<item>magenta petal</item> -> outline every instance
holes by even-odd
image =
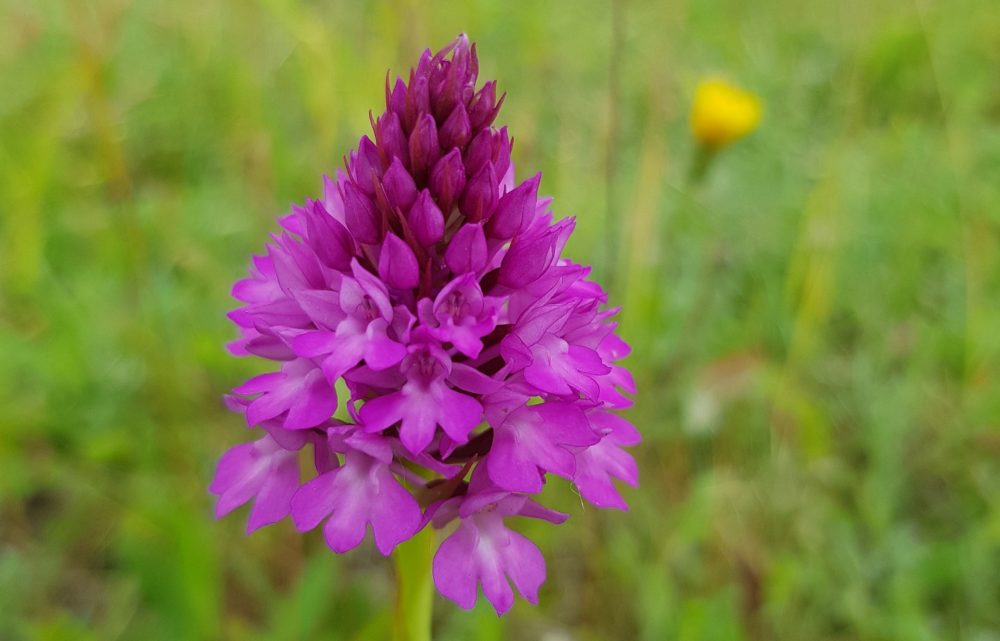
[[[291,501],[291,510],[292,518],[296,528],[300,531],[312,530],[327,516],[331,513],[336,503],[334,492],[337,470],[336,469],[318,476],[304,485],[296,492]]]
[[[334,389],[326,379],[321,370],[317,369],[309,373],[303,380],[302,385],[296,394],[289,407],[287,416],[284,422],[284,427],[291,429],[311,428],[328,420],[336,409],[337,399]]]
[[[483,221],[492,214],[497,202],[498,194],[498,180],[493,162],[486,162],[468,182],[459,204],[461,212],[473,223]]]
[[[505,239],[513,237],[523,226],[533,213],[536,205],[538,188],[542,174],[537,174],[533,177],[523,182],[500,199],[496,213],[490,218],[487,228],[493,237]]]
[[[463,443],[468,440],[468,434],[482,419],[483,408],[481,404],[473,398],[445,387],[442,393],[439,420],[444,431],[454,440],[459,443]]]
[[[277,238],[278,244],[268,245],[269,256],[273,264],[278,282],[283,290],[287,293],[291,293],[296,290],[311,289],[315,285],[304,271],[300,269],[295,257],[291,252],[292,247],[298,243],[291,242],[289,235],[283,234]]]
[[[465,107],[460,103],[454,109],[442,125],[440,133],[440,139],[441,143],[444,148],[463,147],[468,141],[471,132],[471,128]]]
[[[579,464],[578,467],[586,471],[579,472],[574,482],[583,497],[595,506],[602,508],[613,508],[626,511],[629,507],[608,476],[590,472],[587,465]]]
[[[413,536],[420,526],[422,514],[419,505],[412,495],[398,483],[386,466],[380,465],[376,473],[377,483],[377,493],[371,505],[371,523],[376,545],[382,554],[388,556],[397,545]]]
[[[478,370],[462,363],[454,363],[450,374],[448,380],[457,387],[464,390],[478,394],[488,394],[497,391],[504,384],[499,381],[484,374]]]
[[[407,210],[416,198],[417,190],[413,178],[402,164],[399,158],[394,158],[389,168],[381,180],[387,198],[392,206],[401,208],[403,212]]]
[[[309,246],[314,250],[317,256],[327,267],[341,271],[348,269],[354,249],[354,241],[347,229],[335,218],[329,214],[321,202],[313,201],[312,206],[306,210],[306,226]]]
[[[419,195],[410,210],[408,217],[409,223],[417,240],[425,247],[430,247],[442,239],[444,231],[444,216],[426,188]]]
[[[429,114],[424,114],[419,120],[410,135],[409,142],[409,150],[412,171],[415,176],[424,176],[429,169],[434,165],[440,154],[437,128],[434,118]]]
[[[253,426],[258,425],[263,422],[274,418],[286,410],[288,406],[287,402],[287,398],[277,393],[268,393],[252,401],[247,408],[246,415],[246,419],[249,426]]]
[[[571,394],[572,391],[565,379],[550,367],[548,367],[542,362],[535,361],[525,369],[524,374],[526,380],[543,392],[564,396]]]
[[[406,243],[394,234],[390,233],[385,237],[379,260],[379,274],[390,286],[399,289],[410,289],[416,287],[419,283],[420,272],[414,252]]]
[[[282,299],[277,301],[245,308],[241,311],[255,327],[268,326],[275,328],[307,328],[312,322],[293,299]]]
[[[486,127],[493,121],[503,101],[503,96],[498,101],[496,98],[496,81],[488,81],[483,86],[475,95],[469,105],[469,112],[470,122],[473,128]],[[508,152],[504,157],[510,157]]]
[[[501,265],[499,277],[501,284],[511,287],[523,287],[541,276],[544,271],[551,265],[554,255],[552,248],[552,240],[548,235],[535,238],[525,239],[516,237],[505,255]]]
[[[416,500],[398,483],[386,464],[361,453],[348,451],[344,466],[321,475],[301,488],[292,500],[293,519],[300,530],[313,529],[324,517],[330,516],[323,529],[328,544],[334,551],[343,552],[356,547],[364,537],[367,524],[371,522],[377,546],[387,556],[397,544],[413,535],[421,525],[421,512]],[[361,440],[371,440],[377,437],[365,437]]]
[[[268,336],[260,335],[251,339],[243,345],[247,353],[271,360],[285,361],[294,359],[296,355],[289,347],[284,340],[274,336]]]
[[[252,401],[247,408],[246,417],[248,424],[252,426],[273,418],[286,411],[293,411],[294,416],[289,426],[302,427],[313,427],[329,417],[336,405],[336,398],[332,388],[325,386],[322,381],[322,375],[313,362],[305,359],[299,359],[283,364],[280,378],[256,379],[253,386],[245,386],[240,389],[264,389],[261,380],[266,380],[269,386],[260,397]],[[325,411],[330,410],[323,419],[315,418],[317,414]]]
[[[509,575],[515,586],[525,599],[534,604],[538,604],[538,592],[546,577],[546,564],[540,551],[530,540],[516,532],[510,532],[506,567]]]
[[[577,345],[571,345],[568,349],[568,356],[578,371],[593,375],[598,374],[606,374],[610,372],[611,368],[604,364],[598,353],[591,349]]]
[[[386,439],[376,434],[369,433],[362,431],[355,431],[343,441],[346,445],[353,449],[363,453],[383,464],[390,465],[393,460],[392,444]]]
[[[237,300],[248,303],[257,303],[270,301],[284,294],[277,286],[276,281],[267,281],[254,278],[248,278],[239,281],[234,285],[231,291],[231,295]]]
[[[256,464],[254,453],[255,443],[245,443],[232,448],[225,453],[219,460],[214,478],[210,486],[210,491],[221,497],[216,505],[216,517],[222,517],[252,498],[262,482],[261,476],[265,466]]]
[[[373,274],[362,267],[356,259],[351,263],[352,271],[355,281],[344,279],[341,291],[341,304],[345,311],[353,312],[357,319],[361,319],[359,313],[361,309],[367,307],[369,302],[374,304],[382,318],[388,321],[392,319],[393,311],[386,285]],[[348,300],[344,295],[350,285],[355,287],[353,300]]]
[[[483,343],[480,339],[480,334],[467,326],[458,326],[453,328],[450,335],[451,341],[459,351],[471,358],[478,357],[483,347]]]
[[[572,230],[573,220],[565,219],[537,233],[526,232],[515,237],[501,264],[499,278],[501,284],[511,287],[524,287],[540,277],[554,262],[565,239]]]
[[[641,436],[634,425],[619,415],[604,411],[597,411],[589,415],[589,419],[594,428],[602,430],[603,434],[614,434],[614,442],[620,445],[629,446],[633,446],[639,444],[641,440]]]
[[[365,317],[366,297],[371,295],[357,278],[342,278],[338,299],[340,306],[347,316],[355,322],[362,325],[370,319]],[[360,275],[367,273],[364,269],[357,265],[355,260],[352,264],[352,270]],[[387,299],[385,306],[389,306]]]
[[[337,553],[344,553],[358,546],[364,538],[367,527],[362,499],[358,497],[340,502],[324,526],[323,530],[325,539],[329,547]]]
[[[341,308],[338,294],[332,291],[314,290],[302,290],[295,293],[295,300],[304,312],[309,316],[311,320],[319,326],[326,329],[333,329],[343,319],[344,314]]]
[[[467,609],[475,604],[477,582],[481,584],[485,595],[500,615],[510,609],[514,600],[508,577],[525,599],[537,603],[539,588],[545,580],[545,562],[538,548],[525,537],[505,527],[503,517],[520,513],[526,503],[525,497],[493,493],[488,486],[484,487],[476,480],[483,478],[474,473],[470,488],[471,494],[462,500],[462,505],[458,510],[462,520],[457,530],[443,542],[433,562],[433,574],[435,583],[442,594]],[[433,506],[435,524],[455,518],[456,504],[454,499]],[[476,493],[485,490],[494,498],[489,502],[477,501]],[[470,502],[477,503],[478,509],[471,511],[465,509]]]
[[[367,365],[372,369],[377,371],[382,370],[397,364],[406,356],[406,348],[401,344],[387,337],[384,332],[371,333],[364,351],[364,358]]]
[[[248,533],[252,532],[261,527],[278,522],[289,514],[291,499],[299,487],[299,464],[296,456],[282,456],[280,460],[273,463],[269,479],[265,482],[257,496],[249,516],[247,528]]]
[[[403,415],[404,400],[403,393],[394,393],[384,396],[375,398],[368,401],[363,405],[360,411],[360,418],[367,431],[376,432],[384,430],[401,419]]]
[[[442,211],[449,211],[454,204],[464,188],[466,176],[461,154],[459,148],[454,148],[437,162],[431,174],[430,183],[430,190],[436,197]]]
[[[477,596],[477,573],[474,553],[478,542],[478,532],[469,524],[463,522],[459,528],[442,542],[433,560],[432,570],[434,582],[441,594],[450,599],[464,609],[471,609],[475,604]]]
[[[612,436],[607,436],[599,443],[584,450],[577,455],[577,465],[573,480],[583,497],[598,507],[627,510],[627,504],[615,487],[611,479],[614,477],[634,486],[638,483],[638,470],[634,460],[630,455],[615,444]]]
[[[566,478],[572,478],[575,470],[575,457],[561,445],[566,441],[575,441],[581,439],[572,428],[576,418],[580,422],[576,427],[589,433],[589,425],[580,411],[571,405],[559,402],[553,410],[542,414],[534,407],[523,407],[509,414],[503,422],[494,428],[494,439],[493,446],[487,458],[487,469],[490,479],[500,487],[512,491],[533,493],[542,490],[541,472],[550,472]]]
[[[503,560],[499,556],[499,552],[492,548],[488,553],[480,553],[480,578],[484,595],[493,606],[498,615],[503,615],[513,606],[514,600],[513,592],[504,572]]]
[[[374,186],[382,174],[382,167],[377,148],[368,136],[362,136],[356,154],[352,157],[351,177],[364,192],[370,195],[374,193]],[[334,189],[328,188],[324,191],[328,194],[327,201],[332,197],[339,197],[339,193]],[[330,207],[330,203],[326,202],[327,209],[332,213],[336,213],[334,209]],[[338,220],[343,220],[343,216],[338,216]]]
[[[461,274],[471,272],[478,272],[486,266],[487,260],[487,245],[482,225],[476,224],[465,224],[457,231],[451,241],[445,254],[445,260],[449,268],[456,274]]]
[[[298,451],[311,442],[315,442],[315,438],[312,433],[300,430],[290,430],[283,427],[272,422],[268,422],[262,426],[276,443],[283,449],[293,451]]]
[[[415,391],[409,384],[404,391],[405,399],[405,409],[402,413],[402,422],[400,428],[400,439],[403,444],[411,453],[416,454],[426,449],[433,439],[436,425],[441,408],[441,399],[429,394]]]
[[[543,485],[542,476],[531,452],[521,445],[512,431],[496,429],[494,433],[493,445],[486,459],[487,470],[491,479],[499,486],[511,491],[535,493],[541,491]]]
[[[323,175],[323,194],[322,203],[325,210],[339,222],[343,224],[345,220],[344,213],[344,203],[339,190],[339,183],[347,178],[338,170],[336,180],[331,179],[329,176]],[[362,148],[367,137],[362,138]]]
[[[554,524],[561,524],[567,520],[568,514],[555,511],[544,507],[532,500],[527,500],[518,513],[521,516],[545,520]]]
[[[360,243],[372,244],[379,241],[379,231],[377,213],[374,204],[368,196],[351,181],[341,182],[345,213],[346,226]]]
[[[298,485],[298,456],[296,451],[286,450],[276,443],[269,435],[255,442],[242,444],[231,449],[220,459],[210,490],[219,497],[216,507],[216,514],[219,518],[250,500],[255,499],[248,523],[248,532],[278,521],[288,514],[291,497]]]
[[[386,157],[399,161],[404,165],[409,165],[408,148],[408,143],[399,118],[395,113],[390,112],[383,115],[376,123],[375,131],[377,147],[382,150]]]
[[[336,341],[332,344],[328,355],[321,365],[330,380],[334,379],[358,364],[363,356],[366,343],[365,334],[358,331],[357,322],[353,319],[348,319],[339,324],[336,336]]]
[[[544,424],[546,436],[552,441],[563,445],[578,446],[589,446],[600,442],[600,436],[591,429],[591,422],[581,409],[576,404],[554,401],[539,404],[531,407],[537,413]]]
[[[233,392],[237,394],[255,394],[267,391],[284,379],[284,373],[276,372],[255,376],[241,385],[233,389]]]
[[[338,340],[335,333],[326,331],[314,331],[305,333],[295,337],[292,342],[292,346],[295,353],[299,356],[307,358],[313,358],[325,355],[335,351],[338,345]]]

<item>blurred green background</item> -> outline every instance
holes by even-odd
[[[217,523],[206,488],[220,452],[248,436],[241,419],[223,410],[220,395],[263,365],[227,356],[229,291],[288,204],[319,193],[321,173],[333,172],[381,107],[385,71],[405,72],[425,47],[439,47],[463,30],[478,42],[483,71],[509,93],[500,121],[511,128],[520,177],[541,169],[557,215],[579,217],[569,254],[595,264],[622,316],[641,393],[630,416],[646,435],[637,455],[643,485],[627,492],[631,513],[598,513],[560,483],[549,484],[547,501],[573,514],[565,526],[524,524],[550,563],[540,608],[520,603],[501,621],[484,604],[468,614],[437,598],[434,637],[443,640],[1000,640],[1000,10],[993,0],[708,1],[387,2],[0,0],[0,640],[384,639],[393,597],[392,570],[369,544],[341,558],[285,522],[244,538],[245,510]],[[686,119],[697,79],[720,72],[762,96],[766,112],[759,131],[722,152],[700,184],[687,179],[695,150]]]

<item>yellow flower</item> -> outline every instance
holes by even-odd
[[[753,131],[759,123],[762,111],[761,102],[756,95],[730,84],[724,80],[717,78],[708,78],[701,81],[697,87],[691,113],[691,129],[696,139],[703,145],[710,148],[719,148],[731,143]]]

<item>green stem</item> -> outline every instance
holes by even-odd
[[[688,187],[696,187],[702,183],[718,151],[718,148],[699,144],[697,147],[689,169],[687,180]]]
[[[431,641],[431,623],[433,603],[433,587],[431,577],[431,567],[437,541],[436,531],[429,525],[414,537],[398,546],[393,555],[396,574],[397,591],[393,624],[393,641]]]

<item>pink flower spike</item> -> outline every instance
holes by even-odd
[[[386,555],[425,526],[450,527],[432,562],[433,579],[440,593],[465,608],[473,607],[480,589],[500,615],[512,608],[516,592],[534,604],[545,579],[545,561],[538,547],[506,524],[515,515],[560,523],[568,517],[536,502],[548,482],[573,483],[582,497],[597,507],[628,508],[615,481],[636,485],[639,471],[627,448],[640,443],[639,431],[616,411],[631,406],[636,383],[623,363],[630,347],[619,338],[610,294],[590,278],[592,270],[563,256],[575,220],[554,217],[550,198],[539,195],[541,174],[518,180],[511,158],[513,140],[506,128],[493,125],[505,96],[495,80],[480,81],[477,50],[464,34],[436,53],[426,49],[407,75],[385,78],[385,112],[370,115],[374,132],[345,155],[345,167],[322,178],[322,191],[278,216],[276,230],[231,293],[240,306],[228,314],[239,334],[228,348],[236,357],[258,356],[271,367],[236,387],[224,402],[263,437],[231,449],[221,457],[212,487],[219,516],[252,501],[247,528],[252,530],[290,515],[299,531],[321,527],[328,546],[339,554],[359,546],[370,529],[377,549]],[[309,445],[312,456],[299,455]]]

